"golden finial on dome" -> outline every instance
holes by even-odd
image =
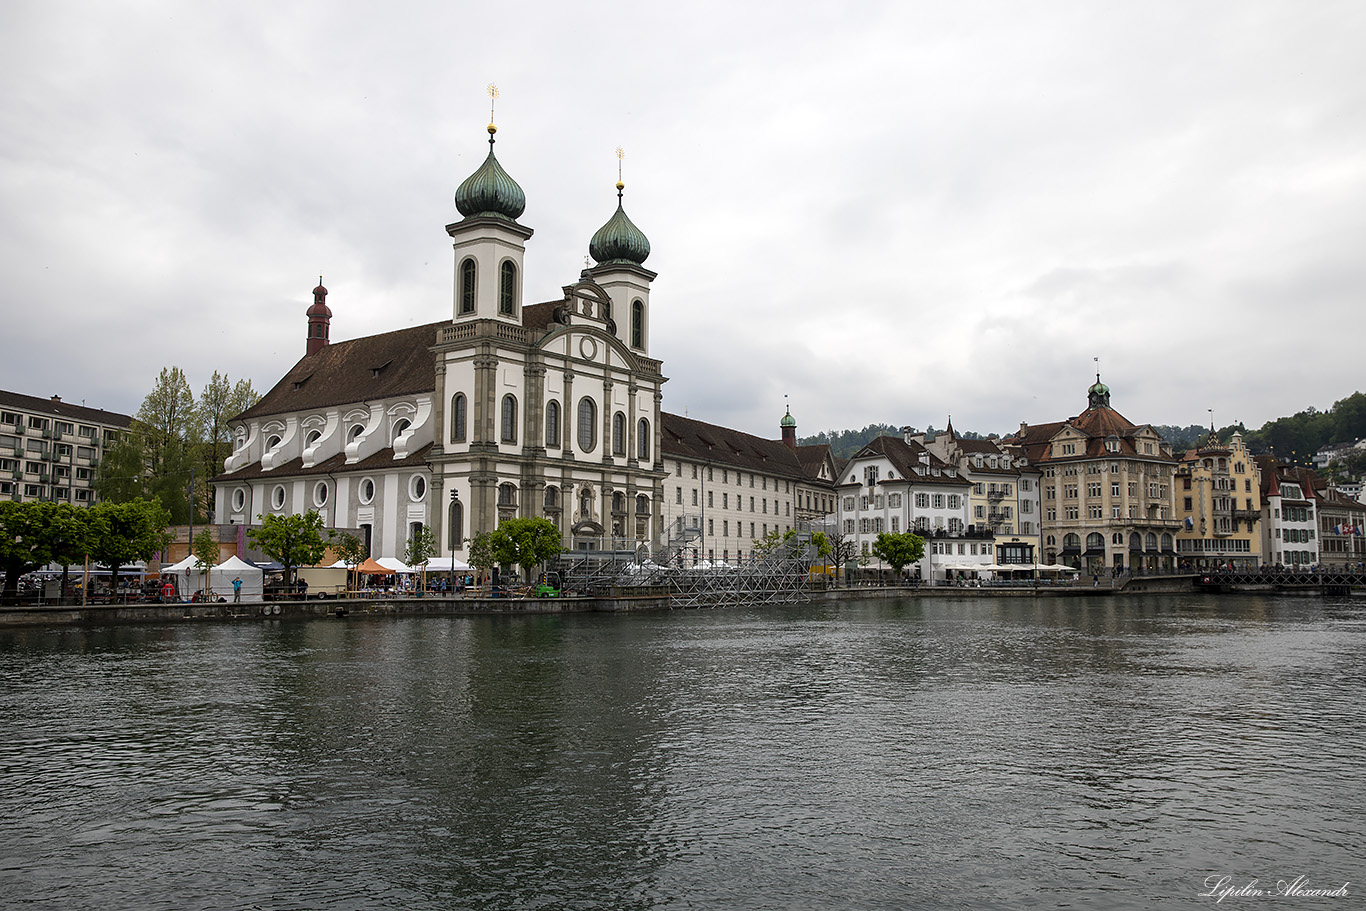
[[[616,188],[620,191],[624,189],[624,183],[622,180],[622,161],[624,158],[624,151],[620,146],[616,148],[615,153],[619,163],[618,166],[619,173]]]
[[[497,129],[494,119],[494,102],[499,95],[499,91],[495,83],[489,83],[486,87],[486,92],[489,96],[491,100],[490,105],[490,121],[486,129],[490,135],[496,133]]]

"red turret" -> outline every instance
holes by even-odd
[[[322,279],[320,275],[320,284],[313,290],[314,302],[307,311],[308,323],[308,333],[306,355],[313,355],[329,344],[330,322],[332,314],[326,303],[327,290],[321,283]]]

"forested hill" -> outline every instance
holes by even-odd
[[[1294,415],[1268,421],[1261,428],[1250,430],[1241,424],[1229,425],[1218,430],[1219,436],[1225,441],[1236,431],[1242,433],[1245,443],[1254,454],[1271,452],[1287,461],[1308,465],[1316,451],[1331,443],[1357,440],[1366,437],[1366,394],[1355,392],[1333,404],[1326,412],[1312,406]],[[859,430],[829,430],[798,440],[802,445],[829,444],[836,457],[849,458],[868,442],[880,435],[901,436],[901,427],[890,423],[876,423]],[[1202,443],[1209,429],[1200,425],[1154,425],[1154,429],[1172,444],[1174,452],[1179,453]],[[982,433],[955,431],[964,438],[981,438]]]
[[[871,424],[860,430],[825,431],[809,437],[799,438],[799,445],[830,444],[832,453],[837,457],[844,459],[850,458],[862,447],[880,435],[902,437],[902,425],[886,424]],[[970,439],[980,439],[982,435],[975,432],[954,430],[958,436]],[[919,428],[911,427],[912,432],[919,432]],[[930,426],[926,431],[934,431],[935,427]]]

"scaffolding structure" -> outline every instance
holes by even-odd
[[[564,590],[600,597],[665,592],[671,608],[699,608],[809,602],[808,587],[811,567],[816,555],[809,533],[800,532],[765,554],[756,554],[731,562],[700,560],[701,517],[684,515],[673,521],[654,541],[628,549],[618,544],[611,550],[579,551],[561,556],[558,567]]]

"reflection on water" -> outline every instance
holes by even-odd
[[[916,600],[625,616],[532,616],[0,631],[0,899],[32,908],[610,908],[617,909],[1190,907],[1212,873],[1268,883],[1303,875],[1320,887],[1362,879],[1365,608],[1310,599],[1153,597],[1144,599]]]

